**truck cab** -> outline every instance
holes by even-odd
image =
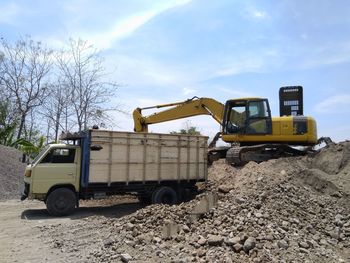
[[[25,185],[24,192],[22,195],[22,200],[28,197],[31,199],[38,199],[46,202],[49,194],[59,188],[66,188],[75,193],[79,192],[81,150],[79,146],[66,144],[50,144],[45,147],[35,159],[26,167],[24,181]]]

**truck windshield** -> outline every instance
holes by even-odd
[[[49,147],[49,145],[46,145],[41,151],[33,160],[31,163],[32,164],[36,163],[43,155],[47,150]]]

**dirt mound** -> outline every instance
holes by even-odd
[[[22,184],[24,171],[25,169],[25,164],[21,163],[19,160],[22,156],[21,152],[13,148],[0,145],[0,200],[16,198],[20,198],[20,189]]]
[[[251,162],[242,168],[235,168],[227,165],[222,161],[215,162],[209,170],[209,190],[190,202],[181,204],[177,206],[153,205],[141,209],[134,213],[121,218],[106,218],[94,217],[78,224],[71,231],[75,234],[53,240],[53,246],[58,246],[63,252],[80,253],[82,261],[87,260],[91,262],[113,262],[119,260],[127,261],[131,260],[153,262],[307,262],[350,262],[350,242],[349,161],[350,142],[345,142],[327,147],[312,156],[272,160],[258,164]],[[194,214],[194,208],[209,194],[218,197],[217,206],[200,214]],[[86,229],[98,229],[98,238],[83,241],[77,248],[74,236],[86,233]],[[55,233],[67,231],[63,225],[44,230],[43,235],[55,237]]]
[[[337,174],[343,171],[350,172],[350,141],[346,141],[338,144],[333,144],[328,147],[321,149],[319,153],[311,159],[311,166],[321,170],[328,174]]]
[[[307,160],[310,165],[309,165],[311,177],[320,178],[321,180],[325,180],[331,184],[333,184],[339,191],[339,195],[343,194],[350,195],[350,141],[346,141],[338,144],[334,144],[329,147],[322,149],[317,155],[312,158],[308,158]]]
[[[299,176],[299,177],[302,181],[303,184],[306,184],[312,187],[316,190],[322,193],[331,195],[336,196],[341,196],[339,189],[335,184],[331,182],[331,176],[328,174],[318,169],[305,169]]]

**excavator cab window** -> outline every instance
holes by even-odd
[[[249,101],[247,106],[248,112],[248,116],[246,126],[246,134],[269,134],[272,132],[271,121],[271,115],[268,103],[266,99],[261,99],[263,100]]]
[[[224,126],[224,133],[228,134],[241,133],[244,131],[245,124],[246,120],[246,105],[245,101],[240,101],[238,102],[236,101],[231,103],[231,102],[226,105],[226,116]]]
[[[271,115],[268,103],[266,99],[260,99],[258,100],[253,100],[231,101],[226,104],[224,123],[224,134],[233,134],[237,133],[242,134],[269,134],[272,132],[271,123]]]

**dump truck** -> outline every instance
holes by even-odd
[[[48,144],[31,163],[27,165],[24,178],[24,188],[21,200],[28,198],[41,200],[46,203],[47,211],[54,216],[62,216],[72,214],[79,205],[79,199],[101,198],[112,195],[123,194],[135,194],[143,201],[148,201],[155,203],[174,204],[194,195],[197,189],[196,183],[207,181],[207,143],[208,137],[202,136],[179,135],[150,133],[121,132],[95,129],[91,129],[87,131],[73,134],[67,133],[60,137],[67,143],[59,144]]]

